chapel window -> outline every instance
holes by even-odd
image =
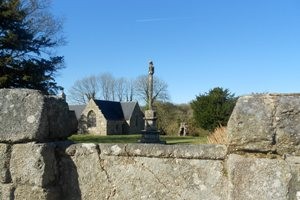
[[[96,127],[96,116],[95,112],[91,110],[91,112],[90,110],[87,116],[87,122],[88,128],[95,127]]]

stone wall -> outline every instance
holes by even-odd
[[[0,89],[0,184],[0,199],[60,199],[60,188],[56,181],[59,180],[58,161],[55,153],[55,149],[57,145],[55,141],[64,140],[77,130],[77,120],[74,112],[70,112],[67,104],[64,100],[54,96],[43,96],[39,91],[24,89]]]
[[[140,144],[73,144],[67,141],[59,141],[71,134],[72,126],[72,118],[67,117],[48,123],[52,116],[44,110],[50,107],[55,110],[60,106],[64,107],[64,103],[57,99],[49,107],[47,97],[41,96],[37,91],[18,91],[0,90],[0,119],[11,116],[11,120],[15,117],[15,121],[5,119],[8,125],[1,122],[0,137],[0,199],[45,199],[49,200],[63,199],[158,199],[249,200],[300,200],[300,161],[299,148],[300,129],[299,125],[300,117],[300,96],[296,94],[282,95],[257,95],[240,97],[228,124],[228,136],[230,141],[228,145],[162,145]],[[57,122],[71,125],[65,135],[57,138],[50,134],[58,127]],[[36,106],[26,105],[26,102],[39,102]],[[25,113],[18,116],[13,113]],[[65,116],[61,112],[56,116]],[[27,109],[26,112],[19,109]]]

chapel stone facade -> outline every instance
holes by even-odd
[[[86,133],[100,135],[105,135],[128,134],[137,134],[143,129],[144,123],[143,119],[144,115],[139,106],[137,102],[117,102],[111,101],[95,100],[91,99],[87,105],[81,111],[80,109],[77,111],[78,123],[78,129],[79,133]],[[72,109],[72,107],[69,108]]]

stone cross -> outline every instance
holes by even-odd
[[[148,110],[145,110],[145,118],[144,116],[145,124],[145,129],[141,131],[142,135],[140,142],[143,143],[156,143],[165,144],[165,142],[160,140],[159,133],[160,135],[160,133],[157,128],[157,125],[156,120],[157,122],[156,112],[157,111],[153,110],[153,79],[154,69],[153,62],[151,61],[149,62],[148,81]]]
[[[152,61],[150,61],[149,64],[149,68],[148,83],[148,104],[149,110],[152,110],[153,102],[153,78],[154,70],[154,66]]]

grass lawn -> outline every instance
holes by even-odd
[[[141,135],[116,135],[102,136],[87,134],[79,134],[77,135],[73,135],[69,137],[70,140],[77,143],[138,143],[141,137]],[[185,136],[186,137],[180,136],[160,136],[161,140],[166,141],[168,145],[169,144],[202,144],[207,143],[207,139],[206,136],[201,137]]]

